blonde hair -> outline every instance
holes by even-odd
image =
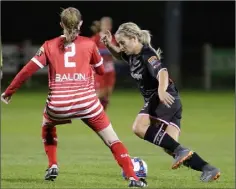
[[[122,34],[127,37],[131,38],[133,37],[137,37],[138,41],[144,45],[148,45],[149,47],[153,49],[153,50],[156,54],[159,60],[162,58],[161,55],[162,52],[160,48],[157,49],[159,50],[156,50],[152,47],[151,42],[151,35],[150,31],[146,30],[141,30],[139,26],[136,24],[131,22],[127,22],[119,26],[118,31],[117,29],[116,35],[118,35]]]
[[[64,9],[63,9],[60,15],[61,19],[61,23],[63,24],[63,28],[64,28],[63,32],[66,38],[65,43],[69,43],[73,41],[77,36],[79,32],[79,25],[81,21],[81,14],[79,10],[75,8],[71,7],[68,8]]]

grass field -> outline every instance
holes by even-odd
[[[2,128],[1,132],[2,148],[1,154],[2,182],[1,181],[2,188],[120,188],[126,188],[128,183],[123,180],[121,176],[121,171],[114,161],[112,156],[109,151],[95,134],[90,130],[80,121],[74,121],[71,125],[58,126],[58,134],[59,140],[58,153],[60,170],[60,174],[55,182],[47,182],[43,180],[45,171],[47,164],[47,160],[43,150],[41,139],[41,127],[42,111],[45,103],[46,93],[28,93],[19,91],[13,98],[10,105],[2,104]],[[170,170],[172,159],[155,146],[139,139],[132,133],[131,128],[132,123],[135,117],[142,105],[142,100],[138,92],[134,93],[130,92],[118,92],[114,93],[108,113],[115,129],[121,139],[127,146],[131,155],[143,158],[147,163],[149,167],[149,188],[234,188],[235,153],[234,138],[234,96],[233,92],[222,93],[196,93],[188,92],[182,93],[182,99],[184,108],[180,141],[195,150],[207,160],[221,169],[222,173],[221,177],[217,182],[209,183],[201,183],[199,180],[200,173],[184,168],[176,170]]]

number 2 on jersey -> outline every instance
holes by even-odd
[[[75,56],[76,52],[75,45],[75,43],[72,43],[68,45],[64,48],[70,48],[70,51],[66,52],[64,55],[64,63],[65,67],[69,68],[76,67],[76,62],[71,62],[70,63],[69,58]]]

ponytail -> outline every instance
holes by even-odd
[[[145,45],[151,46],[151,35],[149,31],[147,30],[141,30],[140,38],[140,42]]]
[[[70,43],[74,41],[77,36],[79,32],[79,30],[77,29],[64,29],[64,33],[66,40],[65,41],[66,43]]]
[[[162,57],[161,56],[162,52],[160,48],[159,48],[156,50],[152,47],[151,42],[151,35],[149,31],[147,30],[141,30],[141,34],[140,41],[142,44],[147,45],[151,48],[152,48],[152,49],[156,54],[159,60],[161,60]]]
[[[68,9],[63,9],[63,10],[60,15],[61,19],[61,22],[63,26],[63,32],[65,37],[63,40],[63,45],[73,42],[76,38],[79,33],[80,27],[82,23],[81,16],[81,14],[79,10],[75,8],[71,7],[66,8]]]

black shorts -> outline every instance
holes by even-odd
[[[150,117],[154,119],[156,119],[167,124],[170,124],[180,129],[180,123],[182,116],[182,106],[181,101],[179,96],[175,96],[175,100],[171,107],[169,108],[159,101],[159,99],[155,94],[148,102],[147,101],[141,110],[140,110],[139,114],[149,114]]]

